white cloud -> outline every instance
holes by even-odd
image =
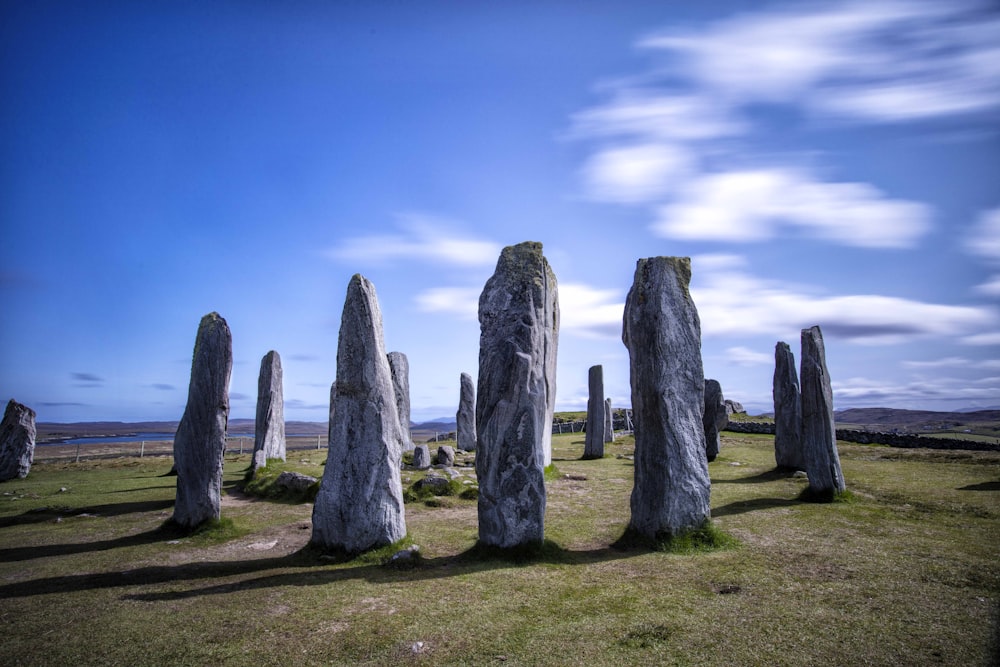
[[[614,138],[645,142],[657,142],[696,141],[742,134],[747,128],[742,122],[734,119],[729,109],[699,95],[664,94],[625,86],[610,103],[573,114],[569,137],[574,138]]]
[[[739,366],[746,366],[769,365],[774,363],[774,355],[751,350],[745,347],[739,346],[728,348],[725,353],[727,362]]]
[[[357,262],[380,262],[403,259],[431,261],[460,266],[487,266],[495,263],[500,253],[501,246],[491,241],[464,237],[448,230],[455,224],[440,218],[418,214],[407,214],[398,216],[402,230],[400,233],[350,238],[328,250],[326,254],[333,259]]]
[[[821,183],[796,170],[785,168],[742,171],[704,175],[682,188],[678,202],[660,208],[654,231],[667,238],[714,240],[762,240],[776,236],[781,225],[802,228],[821,238],[847,245],[866,247],[909,247],[928,230],[930,213],[925,205],[910,201],[889,199],[874,187],[860,183]]]
[[[974,225],[966,237],[964,245],[969,252],[985,258],[990,261],[1000,262],[1000,206],[983,212],[978,217]],[[996,284],[1000,277],[995,276],[991,282],[986,284],[986,289],[991,293],[997,289]]]
[[[657,143],[647,143],[604,149],[591,156],[582,169],[586,189],[590,197],[602,201],[633,204],[654,201],[670,191],[693,170],[693,158],[689,150],[677,145]]]
[[[572,333],[587,337],[621,338],[625,292],[612,289],[597,289],[581,283],[565,283],[559,285],[559,296],[561,323],[560,331]]]
[[[906,121],[990,110],[1000,106],[999,58],[1000,20],[993,14],[984,14],[980,3],[960,2],[902,2],[850,2],[763,11],[720,21],[700,31],[662,32],[639,41],[641,47],[679,57],[674,69],[688,73],[691,82],[734,107],[755,102],[789,103],[862,120],[881,122]]]
[[[987,296],[996,297],[1000,297],[1000,274],[998,274],[990,277],[988,281],[974,287],[975,291],[976,291]]]
[[[478,319],[478,303],[482,288],[454,287],[438,287],[426,290],[418,294],[415,300],[420,311],[434,313],[444,313],[458,316],[461,319]]]
[[[987,378],[977,381],[957,378],[937,377],[930,380],[923,380],[901,383],[857,377],[841,381],[832,380],[835,407],[850,407],[886,405],[904,406],[909,403],[915,407],[925,404],[930,401],[937,403],[947,403],[956,407],[978,403],[995,403],[1000,393],[1000,378]]]
[[[892,344],[929,337],[962,338],[966,343],[985,344],[980,338],[992,335],[999,319],[994,308],[938,304],[880,295],[826,295],[817,290],[809,291],[781,283],[763,280],[738,270],[695,272],[691,292],[699,312],[704,336],[743,337],[753,335],[766,335],[785,340],[798,340],[800,329],[819,324],[827,338],[837,338],[865,344]]]
[[[979,346],[989,346],[993,345],[1000,346],[1000,332],[987,332],[968,335],[961,338],[960,342],[968,345]]]

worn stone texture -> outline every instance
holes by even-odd
[[[411,408],[409,384],[409,368],[408,359],[403,352],[394,351],[388,353],[387,358],[391,372],[396,401],[398,416],[404,439],[404,451],[410,451],[415,447],[411,437],[410,422]]]
[[[331,383],[328,421],[328,443],[331,441],[333,432],[333,426],[335,409],[336,381]]]
[[[426,469],[431,467],[429,446],[425,444],[420,444],[415,446],[413,453],[413,466],[418,469]]]
[[[253,457],[253,468],[258,467],[258,453],[262,453],[264,461],[278,459],[284,461],[286,457],[286,448],[285,425],[283,407],[283,376],[280,355],[272,349],[262,358],[259,375],[255,428],[255,437]]]
[[[728,415],[745,413],[746,411],[743,405],[739,402],[734,400],[726,399],[725,401],[727,413]]]
[[[390,367],[384,346],[382,316],[374,285],[361,275],[355,274],[349,283],[342,316],[338,347],[336,386],[327,462],[313,509],[312,543],[322,548],[357,553],[394,542],[405,536],[406,530],[400,471],[404,435],[400,423]]]
[[[476,417],[477,441],[476,470],[479,483],[478,511],[480,543],[504,548],[541,542],[543,538],[546,497],[543,469],[551,462],[551,434],[555,392],[555,365],[559,323],[559,314],[556,278],[543,254],[541,243],[527,242],[504,248],[492,277],[487,281],[479,301],[479,318],[481,329]]]
[[[801,331],[801,368],[800,373],[802,420],[802,445],[810,490],[822,494],[844,491],[846,487],[841,468],[837,449],[831,381],[825,359],[825,347],[820,326],[815,326]]]
[[[465,451],[475,451],[476,447],[476,404],[475,387],[471,376],[467,373],[460,373],[460,397],[458,410],[456,414],[457,432],[456,436],[458,449]]]
[[[232,367],[232,336],[227,322],[216,312],[203,316],[200,323],[194,348],[187,404],[177,429],[173,445],[177,484],[173,522],[187,528],[193,528],[207,520],[220,518],[220,511],[223,459],[229,410],[229,385]]]
[[[29,474],[33,459],[36,435],[36,413],[30,408],[10,398],[5,410],[3,418],[0,422],[0,482],[16,479],[23,479]]]
[[[603,366],[596,365],[589,368],[588,375],[588,395],[585,440],[584,459],[596,459],[604,457],[605,425],[606,420],[603,375]]]
[[[710,516],[710,486],[702,420],[704,408],[704,379],[700,345],[700,320],[688,288],[691,276],[690,258],[654,257],[638,261],[632,286],[627,297],[623,321],[623,341],[629,351],[631,389],[635,443],[634,486],[630,501],[631,509],[630,529],[649,538],[657,539],[699,528]]]
[[[453,466],[455,462],[455,451],[453,447],[447,445],[443,446],[439,446],[436,453],[435,462],[438,465],[449,466]]]
[[[775,347],[775,368],[773,378],[773,400],[775,427],[774,448],[777,468],[791,470],[806,470],[802,442],[802,411],[799,381],[793,353],[787,343],[779,341]]]
[[[703,426],[705,436],[707,461],[714,461],[720,451],[721,444],[720,431],[728,424],[729,418],[720,382],[713,379],[705,379],[705,386]]]
[[[605,444],[613,442],[615,438],[614,434],[613,415],[612,401],[610,397],[605,400],[604,411],[604,432],[603,436]]]

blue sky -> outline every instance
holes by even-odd
[[[800,328],[818,324],[824,329],[836,408],[868,406],[945,409],[1000,406],[1000,14],[994,2],[641,3],[265,2],[89,3],[8,0],[0,5],[0,287],[0,392],[35,408],[41,421],[178,419],[184,409],[194,336],[201,316],[214,310],[226,317],[234,336],[231,417],[253,417],[259,361],[270,348],[282,354],[287,419],[325,421],[343,299],[352,273],[374,281],[384,315],[386,347],[408,355],[414,420],[455,415],[461,371],[477,374],[479,333],[475,303],[503,245],[540,240],[560,282],[561,324],[556,409],[585,409],[588,366],[604,364],[606,391],[618,406],[629,402],[627,353],[620,339],[623,302],[638,258],[663,254],[693,257],[693,294],[702,320],[704,372],[753,412],[769,410],[774,343],[785,339],[798,355]]]

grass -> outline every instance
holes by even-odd
[[[687,547],[667,549],[615,545],[627,528],[633,467],[630,437],[609,444],[606,458],[581,462],[581,434],[554,437],[552,454],[560,475],[547,479],[546,542],[518,558],[477,548],[476,502],[447,495],[450,507],[407,503],[405,541],[351,560],[328,559],[309,548],[311,504],[269,501],[247,496],[238,489],[250,456],[226,456],[222,524],[199,535],[178,535],[162,529],[172,512],[175,478],[161,476],[171,467],[169,457],[36,464],[28,478],[0,484],[0,621],[5,644],[0,664],[222,664],[607,665],[994,664],[1000,579],[1000,453],[910,450],[838,443],[851,502],[809,503],[797,499],[807,481],[774,471],[772,437],[724,433],[721,454],[709,467],[712,483],[712,527]],[[296,452],[279,468],[321,477],[324,452]],[[416,548],[420,555],[401,567],[390,556],[402,548]],[[424,473],[404,469],[404,488]],[[474,471],[459,467],[460,481],[474,481]]]

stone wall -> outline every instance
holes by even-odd
[[[841,441],[863,444],[879,444],[903,448],[955,449],[978,451],[1000,451],[1000,442],[983,442],[937,437],[926,435],[863,431],[851,429],[836,429],[836,438]],[[749,422],[731,422],[723,429],[730,432],[774,435],[775,425],[771,423]]]

